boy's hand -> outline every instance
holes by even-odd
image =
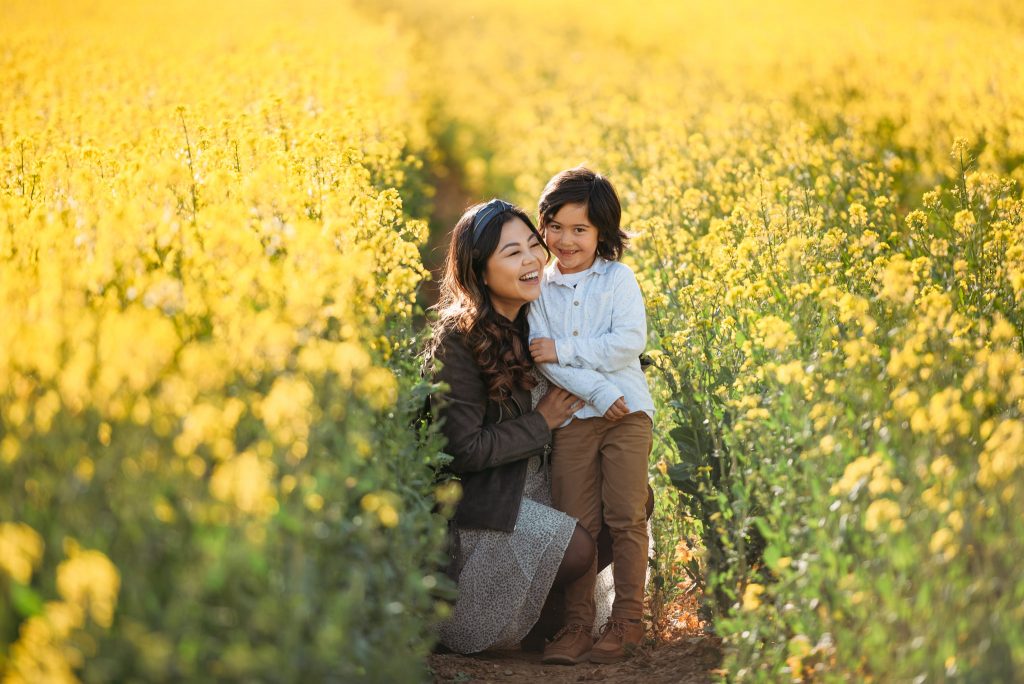
[[[609,408],[604,415],[605,419],[612,421],[617,421],[624,417],[630,413],[629,409],[623,397],[619,397]]]
[[[554,339],[540,337],[531,341],[529,347],[531,355],[535,363],[558,363],[557,353]]]

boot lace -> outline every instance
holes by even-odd
[[[564,636],[577,633],[582,633],[588,630],[585,625],[572,623],[564,626],[559,630],[553,638],[552,641],[557,641]]]
[[[603,636],[610,631],[616,636],[621,639],[625,639],[625,622],[618,620],[612,619],[600,628],[600,634]]]

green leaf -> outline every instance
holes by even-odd
[[[32,588],[12,581],[10,591],[12,604],[15,609],[21,616],[26,618],[42,614],[44,602],[40,596]]]
[[[763,556],[766,565],[773,570],[777,570],[777,563],[781,557],[781,553],[777,547],[773,545],[769,545],[764,549]]]
[[[677,445],[682,460],[690,464],[696,465],[700,465],[704,464],[706,457],[701,447],[700,432],[691,426],[677,426],[670,431],[669,435]]]
[[[673,485],[682,491],[693,496],[699,496],[699,485],[694,476],[696,473],[696,466],[689,463],[678,463],[670,465],[667,469],[667,473]]]
[[[751,522],[765,540],[773,539],[776,536],[774,532],[765,520],[760,517],[754,517]]]

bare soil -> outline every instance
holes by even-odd
[[[541,654],[518,651],[499,651],[467,656],[448,654],[436,654],[429,657],[429,664],[437,684],[481,682],[538,683],[565,684],[583,682],[607,682],[645,684],[694,684],[714,681],[721,658],[720,641],[717,637],[705,636],[701,637],[688,637],[654,647],[646,647],[632,658],[621,663],[608,665],[584,664],[569,666],[545,665],[541,663]]]
[[[718,675],[725,674],[719,669],[722,659],[721,639],[707,634],[696,616],[696,598],[683,595],[667,606],[657,626],[648,630],[650,636],[642,648],[629,659],[617,664],[601,665],[588,663],[574,666],[543,665],[540,653],[517,650],[487,652],[468,656],[453,654],[434,654],[427,659],[436,684],[487,682],[501,682],[521,684],[565,684],[585,682],[611,682],[626,684],[695,684],[715,681]]]

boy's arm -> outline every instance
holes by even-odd
[[[612,328],[610,332],[596,336],[584,338],[577,337],[556,339],[555,344],[559,365],[575,368],[591,369],[603,372],[611,372],[625,368],[634,363],[645,349],[647,334],[645,307],[642,292],[633,272],[627,268],[617,268],[616,280],[612,292]]]
[[[557,363],[539,363],[538,367],[542,374],[553,383],[579,397],[604,414],[618,398],[624,394],[612,383],[596,371],[584,368],[570,368]],[[528,318],[531,338],[540,337],[548,337],[550,333],[545,310],[540,299],[532,303]]]
[[[563,388],[592,405],[603,415],[623,394],[616,386],[596,371],[584,368],[570,368],[552,363],[542,363],[537,365],[542,374],[556,385]]]

